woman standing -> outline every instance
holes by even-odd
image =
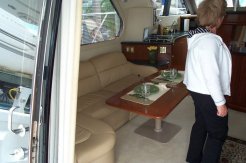
[[[225,104],[226,102],[224,95],[230,95],[231,65],[231,55],[227,47],[222,40],[220,36],[216,35],[216,31],[220,26],[224,17],[227,4],[225,0],[205,0],[200,3],[197,11],[197,15],[200,27],[190,32],[187,40],[188,44],[188,51],[185,71],[184,82],[192,97],[195,107],[195,122],[192,128],[189,147],[186,161],[192,163],[218,163],[223,144],[227,136],[228,128],[228,110]]]

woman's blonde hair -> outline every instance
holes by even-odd
[[[204,26],[217,26],[218,19],[224,17],[226,13],[227,2],[224,0],[203,0],[199,5],[197,11],[197,16],[199,24],[199,25]]]

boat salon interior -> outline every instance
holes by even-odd
[[[38,132],[46,132],[48,144],[44,142],[45,149],[50,152],[44,160],[55,160],[80,163],[185,163],[190,137],[191,128],[195,120],[195,109],[193,101],[183,82],[187,52],[187,40],[188,32],[198,27],[196,11],[201,0],[87,0],[77,1],[73,7],[77,14],[71,18],[69,14],[63,14],[73,4],[64,0],[61,8],[60,27],[58,31],[57,42],[66,40],[72,51],[67,48],[56,52],[59,57],[54,60],[54,67],[52,81],[52,94],[48,96],[51,105],[48,118],[50,126],[59,125],[52,128],[48,127]],[[32,39],[38,34],[34,32],[24,39],[26,51],[24,56],[8,44],[8,33],[15,33],[9,29],[3,32],[5,28],[3,23],[0,27],[0,53],[0,112],[0,162],[8,162],[4,148],[8,149],[17,144],[19,139],[15,139],[16,135],[27,141],[36,132],[31,132],[29,136],[24,135],[30,131],[24,126],[30,123],[30,107],[39,101],[30,103],[30,95],[35,94],[36,89],[32,88],[35,55],[34,54],[37,47]],[[227,105],[229,109],[229,127],[228,136],[246,142],[246,81],[246,0],[227,0],[227,8],[226,15],[217,33],[223,40],[230,51],[232,62],[231,95],[226,97]],[[27,161],[26,152],[28,145],[20,144],[21,148],[15,151],[12,155],[8,154],[9,159]],[[10,22],[11,15],[5,20],[7,14],[5,8],[0,8],[0,18],[1,22]],[[12,62],[11,58],[6,59],[10,54],[5,51],[17,54],[20,63]],[[17,104],[19,109],[23,109],[19,119],[15,122]],[[7,5],[8,11],[17,8],[14,0],[12,5]],[[56,49],[66,48],[66,44],[57,44]],[[16,70],[18,64],[22,66],[22,73]],[[22,85],[17,89],[16,81],[21,81]],[[29,24],[28,28],[34,31],[36,27]],[[14,142],[7,147],[5,140]],[[76,41],[69,42],[71,34]],[[26,99],[23,105],[17,101]],[[77,22],[72,25],[67,25],[72,21]],[[26,64],[22,64],[22,60],[26,60]],[[20,122],[25,125],[18,126]],[[65,31],[70,27],[70,32]],[[10,137],[7,131],[11,131]],[[2,1],[6,4],[11,2]],[[46,89],[48,85],[43,84]]]

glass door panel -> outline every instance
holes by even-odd
[[[29,162],[29,152],[28,152],[30,143],[31,117],[32,113],[31,104],[33,88],[32,89],[33,81],[33,76],[35,72],[36,58],[39,45],[42,12],[44,8],[44,0],[0,0],[0,76],[0,163],[15,162]]]

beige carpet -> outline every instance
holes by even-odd
[[[169,142],[165,143],[160,143],[151,139],[142,136],[135,133],[134,130],[142,124],[149,119],[142,116],[136,117],[121,128],[116,132],[117,136],[116,143],[116,163],[185,163],[186,154],[188,146],[191,127],[194,121],[194,108],[192,100],[190,96],[188,96],[181,102],[169,116],[165,118],[165,121],[178,125],[182,128]],[[230,110],[229,123],[229,134],[230,136],[244,140],[246,140],[246,125],[244,125],[246,118],[246,114]]]

